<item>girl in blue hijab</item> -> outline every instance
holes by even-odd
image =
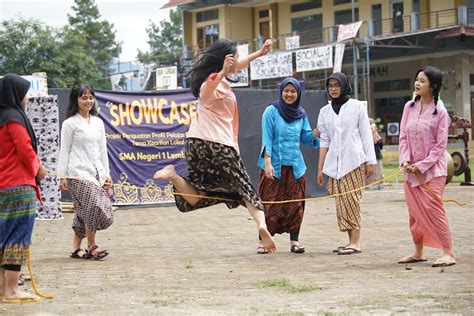
[[[306,167],[300,147],[300,142],[314,148],[319,148],[319,131],[311,129],[306,113],[300,104],[301,100],[301,88],[299,82],[291,76],[282,81],[279,87],[279,99],[267,106],[262,117],[262,146],[258,162],[260,170],[259,179],[259,192],[262,200],[269,201],[304,199],[306,194],[305,177]],[[290,251],[294,253],[305,253],[305,248],[300,245],[298,239],[304,212],[304,202],[295,202],[282,204],[265,204],[264,209],[267,227],[271,235],[286,233],[290,233]],[[269,253],[260,241],[257,248],[257,253],[262,254]]]

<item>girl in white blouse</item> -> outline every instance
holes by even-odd
[[[71,89],[67,111],[67,118],[63,123],[61,131],[61,142],[58,173],[60,179],[60,187],[62,191],[69,191],[74,202],[75,214],[72,227],[74,231],[73,245],[70,257],[80,259],[102,259],[109,254],[106,250],[100,249],[96,244],[95,237],[96,231],[108,228],[113,222],[112,206],[107,188],[111,188],[112,183],[109,172],[109,165],[106,144],[105,129],[102,120],[96,116],[98,112],[96,106],[94,89],[87,85],[76,86]],[[82,240],[87,237],[87,249],[81,249]]]
[[[318,128],[321,133],[320,150],[318,170],[318,185],[323,186],[323,173],[329,177],[328,184],[328,190],[330,194],[337,194],[351,192],[336,197],[336,207],[338,223],[340,230],[348,233],[349,241],[345,246],[341,246],[333,251],[341,255],[349,255],[361,252],[359,243],[360,237],[360,202],[362,195],[361,190],[350,192],[363,186],[365,177],[373,175],[373,166],[377,163],[374,150],[372,134],[366,109],[362,103],[357,100],[350,98],[351,88],[347,77],[342,73],[334,73],[326,80],[326,88],[331,102],[321,109],[318,119]]]

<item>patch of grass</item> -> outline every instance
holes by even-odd
[[[189,269],[193,267],[192,260],[190,259],[188,260],[186,260],[184,264],[184,267],[187,269]]]
[[[280,278],[282,279],[268,279],[259,281],[254,284],[259,288],[266,288],[275,287],[283,289],[290,293],[297,293],[308,292],[321,288],[318,288],[312,285],[293,285],[289,280],[285,278]]]
[[[150,303],[160,306],[169,306],[170,304],[170,302],[165,300],[151,300]]]

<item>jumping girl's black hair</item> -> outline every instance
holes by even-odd
[[[433,115],[437,115],[437,111],[436,106],[439,99],[439,93],[442,86],[442,72],[438,68],[431,66],[427,66],[417,71],[415,78],[415,81],[420,72],[423,72],[427,77],[429,81],[429,85],[432,91],[435,107],[434,112],[433,110]],[[417,95],[410,105],[410,107],[414,107],[413,106],[416,102],[420,100],[421,96]]]
[[[92,87],[88,85],[84,84],[82,85],[74,85],[71,89],[71,91],[69,97],[69,102],[68,106],[66,110],[66,118],[72,117],[73,116],[78,113],[79,109],[78,100],[79,97],[83,96],[86,92],[90,92],[91,95],[95,97],[95,93]],[[90,111],[89,110],[90,115],[96,115],[98,114],[98,110],[96,106],[93,106]]]
[[[212,44],[207,50],[203,52],[189,73],[191,80],[190,78],[191,91],[195,97],[199,97],[199,94],[201,86],[210,74],[222,71],[222,69],[226,54],[235,54],[237,50],[236,42],[225,39],[219,39]]]

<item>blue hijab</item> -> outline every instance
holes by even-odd
[[[279,99],[271,104],[277,108],[279,113],[282,117],[288,123],[306,116],[306,112],[304,110],[300,105],[301,93],[301,88],[299,82],[295,78],[289,77],[284,79],[281,83],[279,87]],[[288,84],[292,84],[295,88],[297,92],[297,98],[295,102],[290,105],[285,102],[282,97],[283,90]]]

